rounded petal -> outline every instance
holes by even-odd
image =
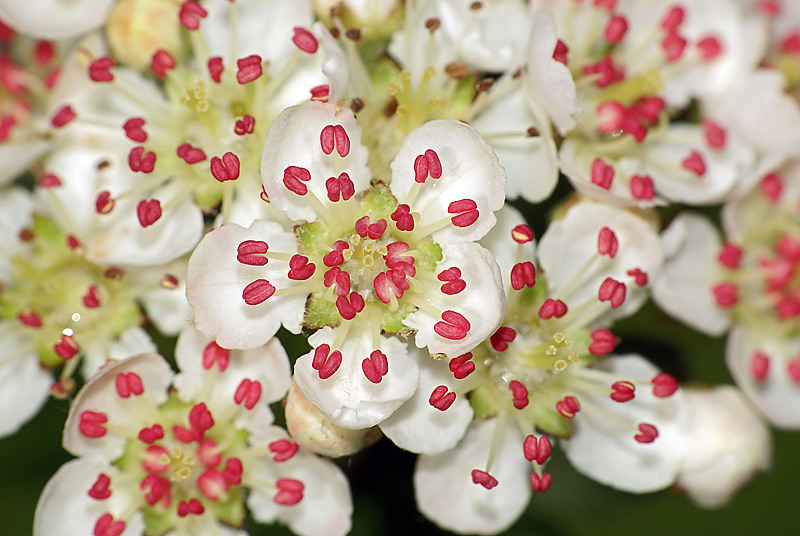
[[[656,398],[644,384],[636,393],[635,399],[625,403],[614,402],[607,393],[585,392],[579,394],[582,409],[575,416],[572,436],[561,443],[568,459],[580,472],[599,482],[621,490],[637,493],[650,492],[665,488],[675,481],[682,461],[687,413],[687,407],[680,391],[668,398]],[[623,356],[613,356],[600,363],[597,367],[618,374],[621,380],[650,379],[660,370],[640,356],[631,354]],[[639,433],[637,427],[641,422],[655,425],[659,434],[653,443],[639,444],[633,437]]]
[[[458,383],[448,368],[448,359],[433,360],[427,353],[409,347],[409,352],[414,355],[420,368],[419,386],[414,395],[389,417],[380,424],[381,431],[399,447],[416,453],[435,454],[454,448],[464,435],[473,417],[473,412],[469,400],[461,393],[447,410],[441,411],[430,405],[429,398],[434,389],[440,385],[446,385],[449,391],[456,391]]]
[[[469,323],[469,329],[464,337],[456,340],[443,337],[436,332],[435,325],[444,319],[434,317],[425,310],[420,309],[408,315],[404,320],[404,324],[416,330],[415,341],[418,348],[427,348],[432,355],[443,354],[449,357],[456,357],[472,349],[491,335],[499,326],[505,316],[505,299],[499,267],[490,252],[476,243],[456,243],[442,247],[443,259],[436,265],[439,272],[456,266],[461,272],[461,277],[466,283],[466,289],[454,295],[448,295],[439,291],[430,292],[426,298],[431,305],[442,312],[453,311],[464,317]]]
[[[81,388],[72,403],[64,429],[63,445],[66,450],[77,456],[96,456],[109,460],[114,460],[122,454],[126,443],[130,438],[116,433],[110,430],[102,437],[90,438],[82,434],[79,428],[81,414],[85,411],[101,412],[107,415],[108,422],[116,427],[129,430],[134,434],[144,426],[150,426],[149,414],[137,411],[138,397],[123,398],[118,395],[115,384],[118,375],[133,372],[141,378],[144,389],[142,396],[157,406],[167,401],[168,390],[174,375],[169,365],[159,354],[141,354],[109,365],[102,369]]]
[[[380,351],[386,355],[388,362],[388,370],[379,383],[372,383],[365,375],[362,369],[362,361],[370,356],[374,350],[372,334],[364,332],[355,332],[353,327],[339,348],[341,355],[341,363],[336,372],[326,379],[321,379],[318,371],[312,368],[315,349],[300,357],[295,363],[294,379],[307,398],[332,422],[339,427],[350,429],[364,429],[380,423],[411,397],[417,388],[419,377],[419,370],[415,361],[408,356],[406,344],[395,338],[380,337]],[[333,345],[339,328],[325,327],[308,338],[313,349],[323,344]]]
[[[82,375],[86,378],[90,378],[110,360],[121,360],[140,353],[153,353],[157,352],[156,346],[148,333],[139,326],[134,326],[113,339],[107,339],[98,344],[94,344],[85,348],[81,366]]]
[[[306,296],[301,294],[282,296],[273,296],[258,305],[247,305],[242,296],[242,292],[249,284],[258,279],[265,279],[278,289],[288,287],[290,283],[285,261],[272,260],[263,267],[245,265],[237,261],[237,251],[240,244],[247,240],[265,241],[271,250],[290,254],[298,252],[295,236],[283,230],[278,223],[257,220],[248,230],[235,224],[227,224],[212,230],[203,238],[190,258],[187,276],[187,297],[196,314],[195,321],[198,329],[207,336],[216,338],[217,343],[226,348],[254,348],[262,345],[272,338],[282,324],[290,331],[297,333],[304,314]]]
[[[717,306],[712,293],[712,286],[717,282],[718,272],[717,257],[721,247],[721,242],[717,231],[705,217],[695,213],[681,212],[664,232],[662,238],[668,251],[664,268],[660,276],[653,282],[652,296],[658,306],[673,317],[711,336],[719,336],[727,330],[730,324],[730,318],[726,311]]]
[[[27,341],[27,337],[13,331],[4,320],[4,325],[0,324],[0,337],[3,341],[3,351],[0,355],[0,417],[0,438],[15,432],[38,412],[48,399],[50,392],[50,385],[54,382],[53,374],[40,366],[38,355],[34,347]]]
[[[64,39],[76,37],[91,30],[99,27],[104,23],[113,4],[113,0],[39,0],[28,2],[21,2],[14,0],[2,0],[0,4],[0,19],[17,31],[33,37],[44,39]]]
[[[529,502],[531,491],[528,481],[531,466],[522,455],[523,436],[514,425],[504,425],[501,431],[496,429],[502,419],[495,418],[484,421],[476,421],[470,427],[461,443],[454,449],[431,456],[420,454],[414,474],[415,497],[418,509],[441,528],[458,533],[471,534],[496,534],[504,531],[520,516]],[[498,485],[489,490],[471,480],[471,472],[475,469],[485,469],[495,434],[500,434],[493,465],[488,472],[498,481]]]
[[[449,225],[432,232],[432,238],[440,244],[477,240],[484,236],[495,223],[494,212],[502,208],[505,197],[505,173],[492,149],[471,126],[450,119],[431,121],[414,130],[406,137],[400,150],[391,165],[392,173],[391,190],[400,203],[405,203],[410,193],[414,198],[409,204],[412,211],[420,214],[419,227],[436,223],[455,214],[447,212],[451,204],[465,199],[474,201],[477,206],[478,216],[475,222],[465,227]],[[418,157],[430,150],[435,151],[441,164],[442,172],[439,179],[429,177],[420,187],[415,179],[415,163]]]
[[[0,147],[0,159],[4,164],[0,170],[0,185],[8,184],[29,168],[29,167],[37,158],[45,153],[50,147],[49,143],[42,141],[27,141],[13,142],[5,141]]]
[[[513,241],[512,230],[520,225],[528,225],[521,213],[511,205],[507,204],[497,213],[497,223],[492,229],[479,243],[493,254],[502,274],[503,286],[507,295],[512,288],[510,279],[510,275],[513,268],[518,262],[534,261],[536,243],[534,239],[521,245]]]

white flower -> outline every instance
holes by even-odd
[[[295,533],[305,536],[320,534],[344,535],[349,529],[352,507],[346,481],[336,466],[299,449],[282,429],[272,425],[273,417],[268,405],[284,396],[291,376],[285,353],[276,339],[260,349],[229,352],[188,327],[179,338],[176,357],[184,372],[175,375],[160,355],[141,354],[106,367],[79,392],[71,408],[64,434],[64,448],[81,458],[68,462],[48,483],[37,507],[34,534],[141,534],[146,533],[239,534],[244,517],[244,499],[258,521],[287,523]]]
[[[79,36],[101,26],[105,21],[113,5],[113,0],[37,0],[22,2],[11,0],[1,0],[0,5],[0,19],[18,31],[31,36],[44,39],[65,39]]]

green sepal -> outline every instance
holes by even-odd
[[[326,326],[333,326],[338,325],[341,320],[340,316],[334,302],[327,299],[323,293],[314,293],[309,298],[306,305],[306,311],[304,319],[304,326],[313,329],[319,329]]]
[[[469,398],[475,417],[479,419],[485,419],[493,416],[497,414],[497,407],[496,402],[489,389],[485,387],[478,387],[470,393]]]
[[[404,304],[399,306],[397,310],[392,312],[388,311],[383,314],[381,322],[381,327],[384,332],[388,334],[396,334],[405,336],[411,335],[414,331],[414,329],[410,328],[403,323],[407,316],[417,308],[413,305],[409,304]]]

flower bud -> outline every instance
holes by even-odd
[[[120,62],[140,70],[147,69],[155,52],[160,49],[168,50],[173,56],[179,56],[182,51],[181,28],[178,15],[180,5],[170,0],[119,0],[110,15],[107,24],[106,35],[111,49]]]

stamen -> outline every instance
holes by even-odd
[[[706,165],[700,152],[694,149],[681,163],[682,167],[694,173],[700,177],[704,175],[706,171]]]
[[[628,29],[628,24],[626,18],[620,15],[614,15],[609,20],[604,33],[606,41],[611,44],[618,44],[623,38]]]
[[[697,47],[703,60],[708,61],[715,59],[722,53],[722,46],[718,38],[712,36],[708,36],[701,39],[697,42]]]
[[[538,312],[539,317],[543,319],[549,319],[553,317],[560,318],[564,316],[568,311],[567,305],[562,301],[558,299],[554,300],[548,298],[541,306]]]
[[[493,488],[498,485],[498,481],[488,473],[481,470],[476,469],[471,472],[472,479],[475,484],[479,484],[488,490]]]
[[[315,349],[311,367],[318,372],[320,379],[328,379],[337,371],[342,361],[342,356],[339,350],[331,352],[329,344],[323,344]]]
[[[468,352],[457,357],[451,359],[449,363],[449,368],[456,379],[464,379],[475,370],[475,363],[471,361],[473,356],[471,352]]]
[[[624,302],[626,295],[626,288],[625,284],[617,281],[609,277],[604,280],[599,289],[598,294],[598,299],[602,302],[609,301],[612,308],[617,308]]]
[[[221,158],[217,157],[212,157],[210,164],[210,169],[213,177],[220,182],[238,179],[240,172],[240,162],[238,156],[231,152],[226,152]]]
[[[209,370],[216,364],[217,367],[221,373],[227,368],[230,358],[230,350],[221,347],[214,341],[207,344],[203,352],[202,365],[204,369]]]
[[[113,516],[109,513],[105,513],[99,518],[95,524],[93,532],[93,536],[120,536],[126,527],[125,521],[119,520],[114,520]]]
[[[43,324],[42,320],[40,316],[33,312],[26,313],[21,313],[17,315],[17,319],[24,325],[31,327],[37,328],[41,328]]]
[[[610,398],[615,401],[621,403],[629,401],[635,397],[635,388],[634,384],[628,381],[617,381],[611,387],[613,392],[610,394]]]
[[[462,274],[460,269],[456,267],[452,267],[441,272],[436,276],[439,281],[446,282],[440,287],[441,292],[447,295],[454,295],[459,293],[466,288],[466,282],[461,277]]]
[[[614,258],[618,250],[619,244],[615,233],[609,227],[602,227],[598,236],[598,253],[601,255],[607,255],[611,258]]]
[[[244,407],[249,410],[253,409],[260,398],[262,393],[262,386],[260,382],[245,378],[240,383],[234,395],[234,402],[238,405],[244,403]]]
[[[770,365],[770,360],[769,356],[761,352],[756,352],[751,358],[750,366],[751,372],[754,378],[759,381],[763,381],[766,379]]]
[[[471,199],[463,199],[461,200],[451,202],[448,207],[448,213],[457,215],[451,218],[452,223],[457,227],[467,227],[475,223],[479,216],[479,212],[477,209],[477,203]]]
[[[57,355],[66,360],[72,359],[79,351],[80,349],[79,345],[71,335],[67,335],[62,333],[60,341],[54,345],[54,350]]]
[[[463,339],[471,328],[469,321],[464,316],[457,312],[450,310],[446,310],[441,315],[442,321],[437,322],[434,326],[434,331],[442,337],[451,340],[459,340]]]
[[[741,248],[727,241],[723,246],[721,251],[718,256],[718,259],[721,264],[729,268],[734,269],[738,268],[740,266],[742,254],[743,252]]]
[[[543,473],[541,477],[535,472],[530,474],[530,486],[534,492],[545,492],[550,486],[552,482],[552,478],[551,474],[547,472]]]
[[[314,263],[310,263],[308,257],[298,254],[296,254],[290,259],[289,264],[290,269],[288,273],[289,280],[305,280],[310,278],[315,272],[316,266]]]
[[[184,143],[177,147],[177,155],[190,165],[206,160],[206,155],[202,149],[194,147],[188,143]]]
[[[729,308],[735,306],[739,301],[737,284],[731,283],[721,283],[714,286],[712,289],[717,305],[723,308]]]
[[[148,135],[143,129],[145,122],[144,118],[138,117],[130,118],[124,123],[123,128],[127,137],[133,141],[140,143],[144,143],[147,139]]]
[[[616,342],[615,336],[608,330],[603,328],[597,328],[590,334],[593,341],[588,348],[589,352],[593,355],[602,356],[607,354],[614,350]]]
[[[357,292],[354,291],[350,293],[349,298],[344,295],[339,295],[336,300],[335,304],[341,317],[346,320],[351,320],[364,309],[365,303],[363,297]]]
[[[147,227],[153,224],[160,219],[162,212],[160,201],[156,199],[149,200],[141,200],[137,207],[137,213],[138,219],[142,227]]]
[[[234,130],[235,134],[240,135],[244,135],[253,133],[254,129],[255,122],[255,118],[249,114],[245,114],[242,118],[237,120],[235,123]]]
[[[116,375],[115,382],[116,391],[121,398],[128,398],[132,395],[137,396],[141,395],[145,391],[140,376],[133,372],[126,373],[120,373]]]
[[[522,383],[517,380],[513,380],[509,383],[509,387],[512,393],[513,403],[514,407],[519,410],[523,409],[529,404],[528,391],[526,387]]]
[[[284,439],[271,442],[268,446],[269,450],[273,453],[273,461],[278,462],[286,461],[292,458],[299,450],[299,445]]]
[[[56,128],[60,128],[66,125],[75,119],[77,116],[73,109],[69,105],[65,105],[58,110],[51,118],[51,124]]]
[[[646,443],[651,443],[658,437],[659,433],[657,429],[654,425],[646,423],[642,423],[638,425],[640,433],[635,435],[634,438],[637,442],[645,444]]]
[[[633,175],[630,180],[630,186],[631,192],[634,198],[639,199],[649,200],[653,198],[655,194],[653,181],[651,177],[647,175],[643,176],[639,175]]]
[[[397,229],[401,231],[413,231],[415,224],[413,215],[411,214],[409,205],[401,203],[391,215],[391,219],[396,222]]]
[[[596,185],[604,189],[608,190],[611,186],[614,176],[614,171],[613,167],[607,164],[601,158],[595,158],[592,164],[591,173],[591,182]]]
[[[53,188],[61,186],[62,182],[59,177],[51,173],[47,173],[42,175],[38,181],[38,186],[44,188]]]
[[[362,370],[369,381],[376,384],[380,383],[382,379],[388,372],[388,360],[386,355],[379,350],[375,350],[371,353],[369,358],[365,358],[362,362]]]
[[[276,481],[276,486],[279,491],[275,496],[273,500],[278,504],[286,506],[290,506],[299,503],[303,497],[304,486],[301,481],[293,479],[281,478]]]
[[[129,168],[134,172],[150,173],[154,170],[154,166],[156,161],[156,154],[153,152],[146,152],[144,146],[138,146],[131,149],[128,158]]]
[[[156,424],[149,428],[142,428],[138,435],[138,439],[143,442],[147,444],[152,444],[157,441],[163,438],[164,434],[162,426],[158,424]]]
[[[254,54],[237,60],[237,64],[238,70],[236,75],[237,81],[241,86],[257,79],[263,74],[262,59],[259,55]]]
[[[780,199],[783,189],[783,179],[778,173],[772,173],[765,176],[762,180],[759,186],[762,195],[775,204]]]
[[[312,33],[305,29],[300,27],[294,27],[293,30],[294,34],[292,38],[293,43],[302,51],[311,54],[315,53],[318,48],[318,42],[316,38]]]
[[[659,398],[665,398],[670,396],[676,392],[679,386],[678,381],[672,376],[666,373],[662,372],[654,377],[651,381],[653,388],[653,395]]]
[[[103,413],[86,410],[81,413],[79,419],[79,430],[86,438],[96,438],[103,437],[107,432],[105,425],[108,421],[108,416]]]
[[[90,79],[96,82],[109,82],[113,80],[114,76],[110,69],[115,66],[114,60],[106,56],[105,57],[101,57],[93,61],[89,66],[88,70]]]
[[[674,31],[683,22],[685,14],[684,9],[681,7],[676,5],[670,9],[662,20],[660,27],[669,31]]]
[[[510,276],[511,285],[514,290],[520,290],[524,287],[532,288],[535,284],[535,266],[529,261],[515,264],[512,268]]]
[[[333,202],[338,202],[340,197],[347,202],[355,193],[355,189],[354,185],[347,172],[343,172],[337,177],[330,177],[325,183],[328,199]]]
[[[265,279],[257,279],[246,286],[243,291],[242,296],[245,302],[249,305],[258,305],[264,302],[275,293],[276,288]]]
[[[520,244],[524,244],[533,240],[533,233],[530,227],[524,224],[520,224],[513,228],[511,232],[511,236],[514,241]]]
[[[199,29],[200,24],[200,19],[207,17],[208,13],[205,9],[201,7],[199,3],[193,0],[186,0],[181,6],[179,13],[179,19],[182,26],[191,31]]]
[[[110,477],[104,473],[100,473],[97,479],[87,494],[95,500],[103,500],[109,498],[112,493],[110,489]]]
[[[573,418],[576,413],[580,410],[580,404],[577,398],[571,396],[567,396],[562,400],[558,401],[555,406],[558,413],[564,417],[569,419]]]
[[[421,184],[425,182],[429,176],[434,179],[440,179],[443,171],[441,163],[437,153],[433,149],[428,149],[421,155],[417,156],[414,163],[415,181]]]
[[[211,79],[216,83],[220,83],[222,73],[224,69],[223,63],[223,59],[217,56],[209,58],[207,65]]]
[[[508,348],[508,343],[513,341],[516,337],[516,332],[513,328],[502,326],[497,329],[497,330],[490,338],[490,342],[495,351],[502,352]]]
[[[560,39],[558,39],[552,57],[554,60],[566,65],[564,66],[568,65],[568,60],[567,55],[569,50],[566,44]]]
[[[162,78],[166,77],[167,72],[175,67],[175,61],[172,55],[167,51],[163,49],[158,49],[154,54],[151,61],[151,70],[157,77]]]
[[[296,166],[289,166],[284,171],[283,182],[286,188],[298,195],[302,196],[307,194],[309,188],[303,183],[310,181],[311,177],[310,172],[304,168]]]
[[[429,398],[429,404],[440,411],[445,411],[452,405],[456,398],[456,392],[448,392],[447,386],[443,385],[439,385],[434,389]]]
[[[627,270],[626,274],[634,278],[634,281],[636,285],[641,287],[646,286],[649,280],[647,273],[638,268],[632,268],[634,269]]]
[[[552,451],[552,445],[548,437],[544,435],[537,439],[534,435],[528,435],[525,439],[523,445],[523,451],[525,458],[529,461],[535,461],[540,465],[544,464],[549,457]]]

